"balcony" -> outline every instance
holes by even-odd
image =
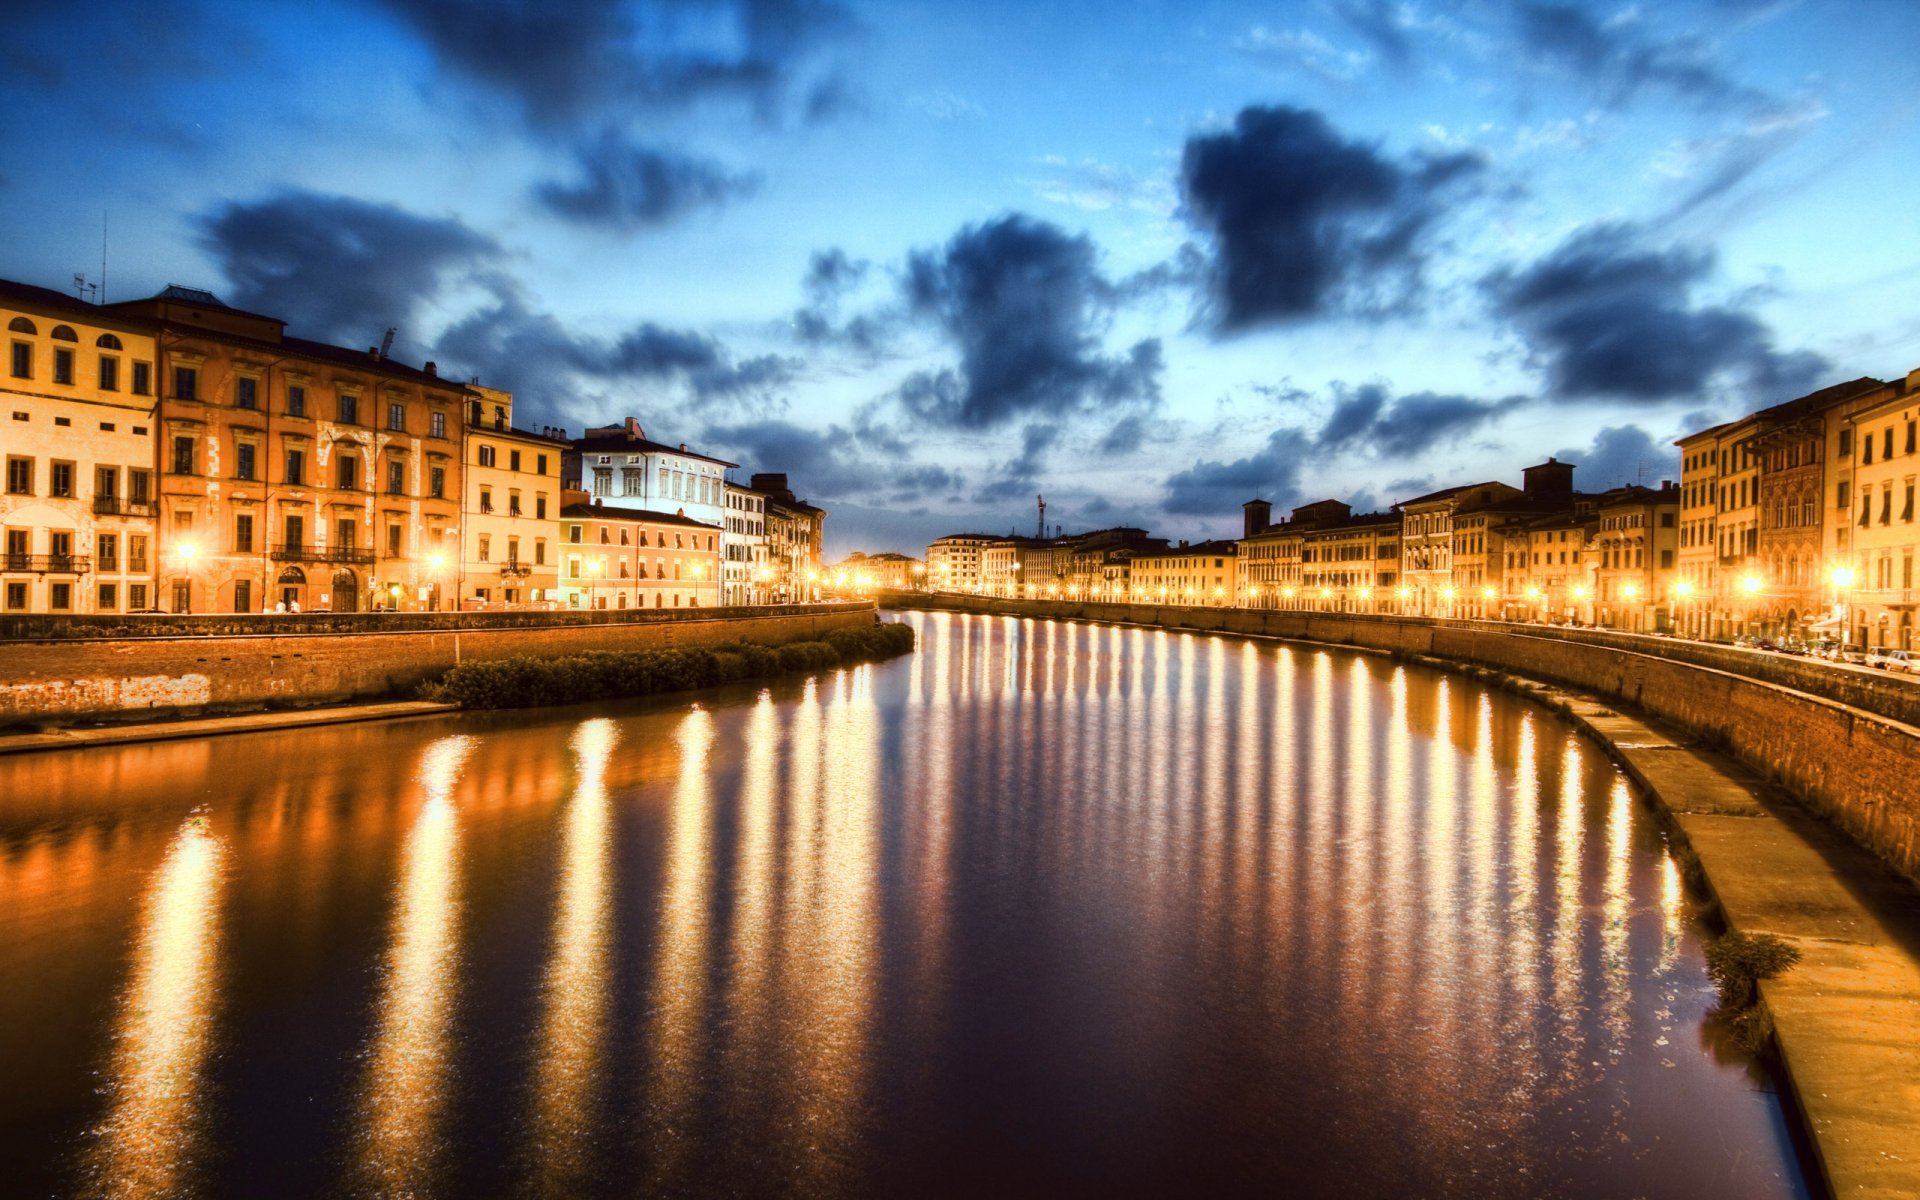
[[[124,499],[116,496],[95,496],[92,502],[92,510],[95,515],[117,515],[133,517],[152,517],[155,513],[155,505],[148,501],[137,501]]]
[[[10,573],[57,574],[79,575],[88,573],[92,567],[90,556],[64,555],[38,555],[6,553],[0,559],[5,565],[0,568]]]
[[[503,579],[512,578],[524,578],[532,575],[532,567],[517,560],[510,559],[499,567],[499,573]]]
[[[323,546],[302,543],[296,544],[280,543],[272,546],[270,556],[273,561],[286,562],[320,562],[370,564],[375,561],[372,550]]]

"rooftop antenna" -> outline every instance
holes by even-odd
[[[102,257],[99,281],[99,303],[103,304],[107,303],[107,221],[108,217],[107,210],[103,207],[102,226]]]
[[[1043,495],[1037,495],[1038,513],[1037,536],[1039,540],[1045,540],[1046,534],[1045,514],[1046,506]]]
[[[397,327],[388,327],[383,338],[380,349],[379,358],[384,361],[388,356],[397,332]]]
[[[88,292],[98,293],[98,285],[88,282],[83,273],[75,272],[72,277],[72,282],[75,289],[77,298],[85,300]]]

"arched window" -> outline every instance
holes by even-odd
[[[78,341],[77,335],[71,327],[66,325],[57,325],[52,330],[50,336],[55,340],[74,342]]]
[[[32,335],[37,333],[37,328],[32,322],[23,317],[16,317],[9,324],[9,332],[22,333]]]
[[[121,341],[114,335],[109,333],[100,335],[96,340],[96,346],[103,349],[119,350],[123,349]]]

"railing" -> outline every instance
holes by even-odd
[[[374,563],[374,555],[371,550],[307,544],[292,544],[282,543],[273,545],[269,554],[273,561],[292,562],[330,562],[368,564]]]
[[[36,555],[8,553],[0,557],[4,564],[4,571],[16,573],[55,574],[84,574],[90,572],[91,560],[90,556],[67,555]]]
[[[92,500],[92,511],[97,515],[154,516],[155,506],[152,502],[128,500],[115,496],[97,496]]]
[[[512,577],[524,578],[532,574],[532,568],[528,565],[515,560],[510,560],[499,568],[499,573],[503,578]]]

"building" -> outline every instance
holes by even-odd
[[[1401,612],[1426,616],[1457,616],[1462,582],[1456,571],[1457,510],[1471,504],[1483,512],[1493,505],[1521,499],[1523,492],[1497,480],[1448,488],[1406,501],[1399,506],[1402,517],[1400,580],[1395,592],[1405,591]],[[1476,531],[1484,535],[1483,522],[1476,522]]]
[[[1140,550],[1131,556],[1129,585],[1133,596],[1146,601],[1177,604],[1223,606],[1233,602],[1236,584],[1237,543],[1230,540],[1216,540],[1190,544],[1185,542],[1163,549]]]
[[[772,577],[769,586],[773,603],[813,602],[819,600],[825,510],[795,498],[785,473],[756,473],[751,476],[751,487],[766,497],[767,555]]]
[[[586,429],[563,461],[563,486],[588,491],[593,499],[648,511],[680,513],[695,521],[724,528],[727,513],[724,490],[727,471],[739,465],[689,450],[685,442],[675,446],[648,439],[637,418],[629,417],[621,425]]]
[[[439,378],[432,362],[419,369],[392,360],[380,349],[354,350],[289,336],[278,318],[231,308],[208,292],[171,286],[152,298],[102,306],[102,311],[146,321],[156,330],[158,408],[157,567],[160,605],[174,612],[251,612],[281,604],[306,610],[437,609],[451,596],[460,559],[461,423],[470,393],[462,384]]]
[[[473,609],[550,608],[560,603],[558,546],[561,460],[571,445],[558,430],[529,431],[513,426],[512,394],[473,384],[463,434],[463,526],[457,591],[462,607]]]
[[[1920,369],[1859,398],[1868,401],[1845,416],[1852,506],[1846,510],[1845,558],[1840,559],[1841,582],[1835,584],[1851,645],[1916,650],[1916,549],[1920,547],[1920,513],[1916,513],[1916,485],[1920,483]]]
[[[1600,525],[1591,503],[1578,498],[1573,508],[1536,517],[1526,523],[1524,540],[1516,532],[1506,540],[1519,561],[1508,577],[1510,613],[1519,619],[1559,624],[1590,624],[1597,560],[1587,549]],[[1510,590],[1518,587],[1517,603]]]
[[[722,543],[722,579],[721,604],[735,606],[768,604],[775,593],[767,529],[767,495],[759,490],[728,481],[724,485],[725,514]]]
[[[1039,574],[1042,588],[1051,577],[1053,559],[1051,542],[1033,538],[1010,536],[987,541],[980,554],[979,585],[986,595],[1016,597],[1030,595],[1030,579]],[[1034,571],[1036,564],[1044,564],[1042,571]]]
[[[1329,499],[1293,509],[1287,520],[1270,524],[1271,504],[1261,499],[1244,504],[1243,535],[1236,558],[1236,593],[1242,606],[1265,608],[1307,608],[1310,597],[1305,593],[1304,549],[1307,530],[1349,519],[1352,508],[1343,502]]]
[[[1323,611],[1375,613],[1395,609],[1400,563],[1400,515],[1395,511],[1334,516],[1329,508],[1318,506],[1322,517],[1304,531],[1301,549],[1301,587],[1298,599],[1303,606]]]
[[[871,555],[855,552],[841,562],[828,568],[828,576],[836,590],[866,592],[877,589],[900,591],[918,589],[924,585],[926,578],[925,563],[900,553],[884,552]]]
[[[1127,561],[1143,550],[1164,549],[1168,544],[1167,539],[1149,538],[1145,529],[1130,527],[1115,527],[1083,534],[1064,540],[1056,553],[1056,573],[1064,578],[1063,590],[1070,595],[1098,596],[1109,593],[1109,576],[1116,573],[1112,568]],[[1130,568],[1123,568],[1118,572],[1123,580],[1130,575]],[[1064,566],[1059,562],[1064,552]]]
[[[594,609],[717,607],[720,593],[721,527],[677,514],[602,504],[579,490],[569,489],[562,496],[560,601],[565,608]]]
[[[0,280],[0,320],[7,328],[8,373],[1,382],[0,453],[4,454],[5,483],[0,498],[0,612],[75,613],[137,611],[151,607],[155,599],[155,329],[147,322],[131,319],[49,289]]]
[[[1649,632],[1670,629],[1673,603],[1672,585],[1677,578],[1679,488],[1666,480],[1657,490],[1635,485],[1612,490],[1599,496],[1594,504],[1598,523],[1586,546],[1586,557],[1593,565],[1591,598],[1582,619],[1592,624],[1632,632]]]
[[[937,590],[974,592],[984,585],[983,560],[987,546],[996,539],[984,534],[957,534],[940,537],[929,545],[925,559],[932,585]]]

